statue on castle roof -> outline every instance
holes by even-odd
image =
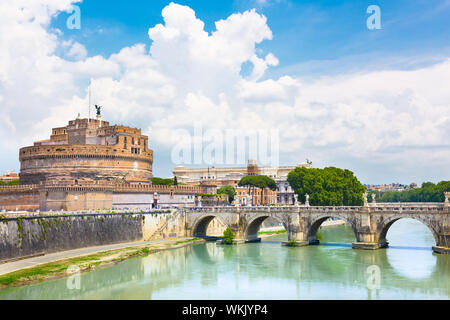
[[[96,114],[98,117],[101,116],[101,110],[102,106],[95,105],[96,113]]]

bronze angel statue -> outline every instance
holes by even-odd
[[[95,104],[96,114],[97,116],[101,116],[101,108],[103,107],[96,105]]]

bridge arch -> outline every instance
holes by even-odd
[[[352,228],[356,241],[359,241],[358,236],[357,227],[355,222],[349,219],[345,215],[341,215],[338,213],[334,214],[331,214],[321,215],[313,219],[307,231],[307,239],[310,243],[311,244],[318,244],[319,242],[317,235],[319,229],[324,222],[331,218],[336,218],[340,219],[344,221]]]
[[[434,238],[436,245],[440,245],[440,239],[439,234],[432,224],[431,226],[431,224],[426,219],[422,219],[420,216],[410,216],[406,217],[392,217],[388,219],[381,225],[381,229],[378,241],[382,246],[386,246],[388,242],[387,241],[386,237],[389,230],[391,228],[393,224],[400,220],[405,219],[412,219],[420,222],[428,228],[431,232]]]
[[[207,233],[208,227],[211,222],[212,221],[217,218],[220,222],[226,226],[228,226],[218,215],[212,214],[207,214],[198,218],[194,223],[192,229],[192,236],[202,238],[207,236]]]
[[[254,217],[248,222],[246,227],[244,231],[245,239],[248,241],[258,239],[258,232],[262,224],[265,220],[269,218],[273,218],[278,221],[282,223],[284,227],[287,232],[289,231],[288,228],[287,224],[282,218],[277,215],[265,213],[264,214],[260,214]]]

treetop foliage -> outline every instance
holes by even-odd
[[[379,202],[445,202],[445,192],[450,192],[450,181],[442,181],[437,184],[432,183],[428,182],[423,183],[421,188],[417,188],[400,192],[388,191],[384,193],[380,196],[379,192],[372,192],[369,194],[376,194],[376,201]],[[371,197],[369,195],[369,201],[371,201]]]
[[[227,186],[222,187],[217,190],[217,194],[226,194],[228,195],[228,199],[229,203],[232,203],[236,194],[235,188],[231,185],[227,185]]]
[[[175,183],[173,179],[166,179],[155,177],[153,178],[152,179],[152,184],[155,185],[160,185],[171,186],[175,185]]]
[[[250,187],[262,189],[266,189],[266,188],[270,189],[274,191],[277,189],[277,185],[275,181],[269,177],[268,176],[260,175],[248,175],[250,176],[246,176],[241,179],[238,185],[241,187]]]
[[[17,180],[13,180],[8,182],[2,181],[0,181],[0,186],[18,186],[20,184],[20,180],[18,178]]]
[[[288,174],[288,182],[299,197],[299,201],[303,203],[306,201],[306,194],[310,195],[309,203],[313,206],[362,206],[364,203],[363,195],[366,189],[354,175],[352,171],[346,169],[342,169],[334,167],[328,167],[323,169],[313,168],[303,168],[297,168]]]

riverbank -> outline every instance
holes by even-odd
[[[162,251],[181,248],[193,244],[202,243],[206,240],[194,238],[148,242],[143,244],[135,243],[130,246],[107,251],[101,250],[89,255],[81,255],[76,253],[77,250],[72,251],[74,256],[64,259],[55,260],[44,263],[40,263],[0,275],[0,289],[23,286],[54,279],[63,278],[71,275],[67,270],[79,270],[80,273],[91,271],[96,269],[110,266],[131,258],[138,257],[144,257]],[[17,263],[32,263],[29,261],[25,260],[2,264],[3,271],[9,268],[16,268]],[[47,260],[53,260],[49,254],[49,256]],[[64,252],[67,254],[70,256],[70,252]],[[64,256],[64,253],[59,254]]]
[[[261,237],[262,238],[263,238],[286,233],[286,230],[281,226],[278,227],[262,228],[261,228],[257,235]],[[346,223],[344,220],[326,220],[321,226],[321,228],[323,228],[335,226],[342,225]]]

